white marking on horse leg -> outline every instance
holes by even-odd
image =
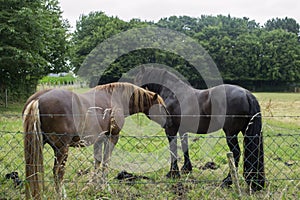
[[[112,109],[110,108],[108,108],[104,110],[103,118],[104,120],[107,116],[108,115],[111,113]]]
[[[62,198],[65,199],[67,198],[67,194],[64,184],[62,184]]]
[[[103,145],[103,143],[105,143],[107,139],[105,133],[107,132],[105,131],[104,131],[100,133],[94,145],[94,171],[92,181],[95,183],[101,183],[101,174],[100,176],[101,168],[101,162],[103,165],[103,159],[102,154],[103,156],[103,149],[102,151]]]

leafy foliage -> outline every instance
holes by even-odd
[[[297,35],[299,34],[299,29],[300,27],[298,23],[297,23],[295,19],[289,18],[287,18],[287,17],[283,19],[279,18],[272,19],[267,21],[265,25],[265,28],[270,31],[272,30],[279,29],[280,29],[293,33]]]
[[[11,0],[7,1],[1,0],[0,7],[1,7],[0,16],[0,34],[1,38],[0,45],[0,59],[1,63],[0,70],[0,88],[5,88],[23,91],[26,90],[30,94],[34,90],[38,80],[44,76],[51,72],[55,73],[68,70],[69,66],[67,65],[69,44],[67,43],[68,33],[67,35],[68,23],[62,20],[60,8],[57,0],[39,0],[23,1]]]
[[[98,45],[119,34],[134,28],[154,26],[184,34],[193,39],[207,51],[217,66],[225,82],[240,84],[245,87],[267,84],[271,87],[278,84],[291,85],[299,85],[300,79],[300,50],[299,25],[293,18],[276,18],[268,20],[263,26],[247,18],[238,18],[220,15],[216,16],[209,16],[203,15],[198,18],[186,16],[171,16],[167,18],[163,18],[156,23],[132,19],[128,23],[116,17],[111,17],[102,12],[92,12],[87,15],[82,15],[77,22],[76,29],[72,35],[68,34],[69,23],[64,20],[57,0],[40,0],[22,1],[12,0],[6,1],[0,0],[0,34],[1,38],[0,45],[0,89],[14,89],[16,93],[21,92],[30,94],[34,90],[39,79],[50,73],[68,72],[71,68],[76,73],[90,54],[94,55],[105,51],[93,51]],[[100,75],[98,70],[99,62],[89,63],[94,76],[101,76],[100,83],[116,81],[126,72],[138,65],[149,63],[159,63],[174,68],[183,75],[194,87],[204,87],[201,74],[196,73],[194,66],[185,58],[181,57],[178,53],[184,50],[185,44],[178,42],[166,37],[161,43],[155,41],[151,46],[128,52],[123,52],[114,44],[109,47],[113,55],[119,56],[113,60],[107,60],[103,63],[108,64]],[[127,41],[121,41],[121,45],[127,45],[128,41],[150,44],[152,35],[154,38],[156,33],[150,31],[148,40],[145,36],[144,41],[138,42],[139,35],[127,35]],[[203,55],[194,55],[194,51],[187,54],[193,56],[190,60],[194,60]],[[172,51],[166,51],[163,47],[167,44],[172,47]]]
[[[39,83],[42,84],[49,84],[53,85],[58,84],[68,84],[73,83],[77,80],[72,74],[68,74],[65,76],[56,76],[58,77],[50,76],[46,76],[39,80]]]
[[[136,20],[126,22],[114,17],[109,17],[102,12],[94,12],[86,16],[82,16],[78,22],[73,38],[73,61],[77,70],[85,58],[97,45],[114,35],[135,27],[142,27],[146,25],[155,25],[159,27],[173,30],[187,35],[196,40],[206,50],[213,59],[221,73],[225,82],[235,83],[250,87],[251,84],[258,85],[279,83],[287,85],[292,83],[299,84],[300,78],[300,60],[299,25],[294,19],[287,18],[281,19],[278,18],[270,20],[263,26],[247,18],[238,18],[220,15],[216,16],[202,16],[199,18],[194,18],[186,16],[172,16],[168,18],[163,18],[156,23],[150,22],[143,22]],[[179,52],[183,45],[174,45],[175,52],[165,52],[159,45],[155,48],[138,50],[124,54],[106,67],[106,71],[101,73],[101,79],[99,83],[114,81],[118,80],[122,75],[133,67],[141,64],[150,63],[160,63],[171,67],[177,70],[182,74],[196,87],[203,87],[201,82],[202,78],[200,74],[195,73],[191,64],[178,55],[173,53]],[[91,67],[94,73],[99,65],[95,62]],[[132,35],[133,40],[138,36]],[[115,45],[110,48],[117,48]]]

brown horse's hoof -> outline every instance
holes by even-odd
[[[176,178],[180,178],[180,172],[178,171],[169,171],[166,176],[168,178],[174,178],[172,179]]]

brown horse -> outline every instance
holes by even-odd
[[[47,143],[53,148],[55,157],[53,170],[56,193],[62,198],[62,184],[69,147],[94,145],[94,149],[95,169],[98,169],[102,163],[104,169],[108,168],[108,162],[114,146],[117,144],[120,130],[123,126],[125,117],[140,112],[144,113],[150,118],[163,126],[164,121],[163,117],[166,113],[164,102],[160,96],[155,93],[151,92],[129,83],[113,83],[99,86],[98,86],[83,94],[77,94],[67,90],[55,89],[46,90],[35,93],[27,100],[23,110],[24,146],[26,166],[26,198],[41,199],[43,194],[43,145]],[[104,157],[102,161],[102,144],[104,141]],[[150,114],[155,114],[155,117],[151,117]]]

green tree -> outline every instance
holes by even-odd
[[[299,81],[300,68],[299,63],[299,50],[300,44],[297,38],[297,34],[282,28],[284,26],[274,26],[271,28],[262,28],[252,21],[248,21],[248,18],[239,19],[222,16],[218,16],[213,19],[210,17],[206,18],[208,21],[202,24],[208,24],[202,28],[200,32],[194,34],[194,36],[199,42],[209,53],[212,57],[217,65],[222,75],[225,82],[246,83],[250,80],[254,84],[263,82],[273,81],[289,83]],[[291,23],[291,27],[297,27],[294,23]],[[293,22],[295,20],[285,20],[289,22]]]
[[[82,15],[79,20],[76,24],[76,29],[73,35],[72,40],[72,64],[74,68],[75,72],[77,72],[87,55],[98,45],[105,40],[116,34],[129,29],[129,24],[123,21],[116,17],[108,17],[105,13],[101,12],[92,12],[87,15]],[[138,22],[133,20],[134,24]]]
[[[266,29],[266,30],[270,31],[278,29],[280,29],[284,30],[288,32],[295,33],[297,36],[300,32],[300,27],[296,20],[295,19],[286,17],[287,18],[274,18],[270,20],[267,21],[264,26]]]
[[[68,43],[67,38],[68,24],[62,20],[61,13],[57,0],[37,0],[25,1],[11,0],[7,1],[1,0],[0,7],[0,35],[1,39],[0,44],[0,88],[14,89],[15,93],[23,94],[28,93],[28,95],[33,92],[39,79],[51,72],[68,71],[67,59],[68,61]]]
[[[297,35],[280,29],[277,30],[270,31],[268,32],[264,32],[260,35],[259,40],[262,45],[263,50],[260,55],[260,63],[261,67],[257,79],[291,82],[298,82],[299,84],[300,78],[300,44],[298,41]]]
[[[216,16],[206,16],[204,15],[199,18],[194,18],[186,16],[173,16],[161,19],[158,23],[148,22],[142,22],[138,19],[133,19],[129,22],[125,22],[113,17],[109,17],[100,11],[86,16],[82,16],[73,37],[74,51],[72,63],[75,63],[76,70],[86,60],[85,66],[90,66],[86,74],[97,76],[98,80],[101,73],[101,78],[100,83],[104,83],[118,80],[123,73],[138,65],[149,63],[160,63],[174,68],[187,78],[196,87],[202,86],[202,78],[185,58],[179,56],[183,52],[190,56],[188,60],[192,60],[203,59],[204,65],[206,61],[203,55],[197,55],[188,48],[185,48],[187,43],[180,40],[172,40],[172,35],[161,39],[161,41],[155,41],[157,34],[153,29],[142,29],[139,31],[128,32],[117,44],[109,43],[94,51],[92,51],[96,46],[111,37],[135,27],[144,27],[148,25],[154,25],[186,34],[198,41],[201,46],[206,50],[215,62],[225,82],[249,85],[273,81],[289,83],[299,83],[299,41],[296,34],[297,25],[293,19],[288,19],[284,21],[287,25],[283,29],[283,25],[277,26],[269,22],[266,27],[262,27],[254,21],[247,18],[238,18],[220,15]],[[130,52],[122,52],[122,50],[127,44],[141,49],[135,49]],[[97,59],[100,55],[104,55],[107,51],[113,60],[105,58]],[[170,52],[163,50],[165,46],[172,47]],[[106,70],[99,73],[99,68]],[[143,41],[138,40],[142,34]],[[164,37],[162,33],[159,37]],[[132,40],[132,44],[127,42]],[[177,33],[174,37],[178,37]],[[143,44],[147,45],[143,48]]]

